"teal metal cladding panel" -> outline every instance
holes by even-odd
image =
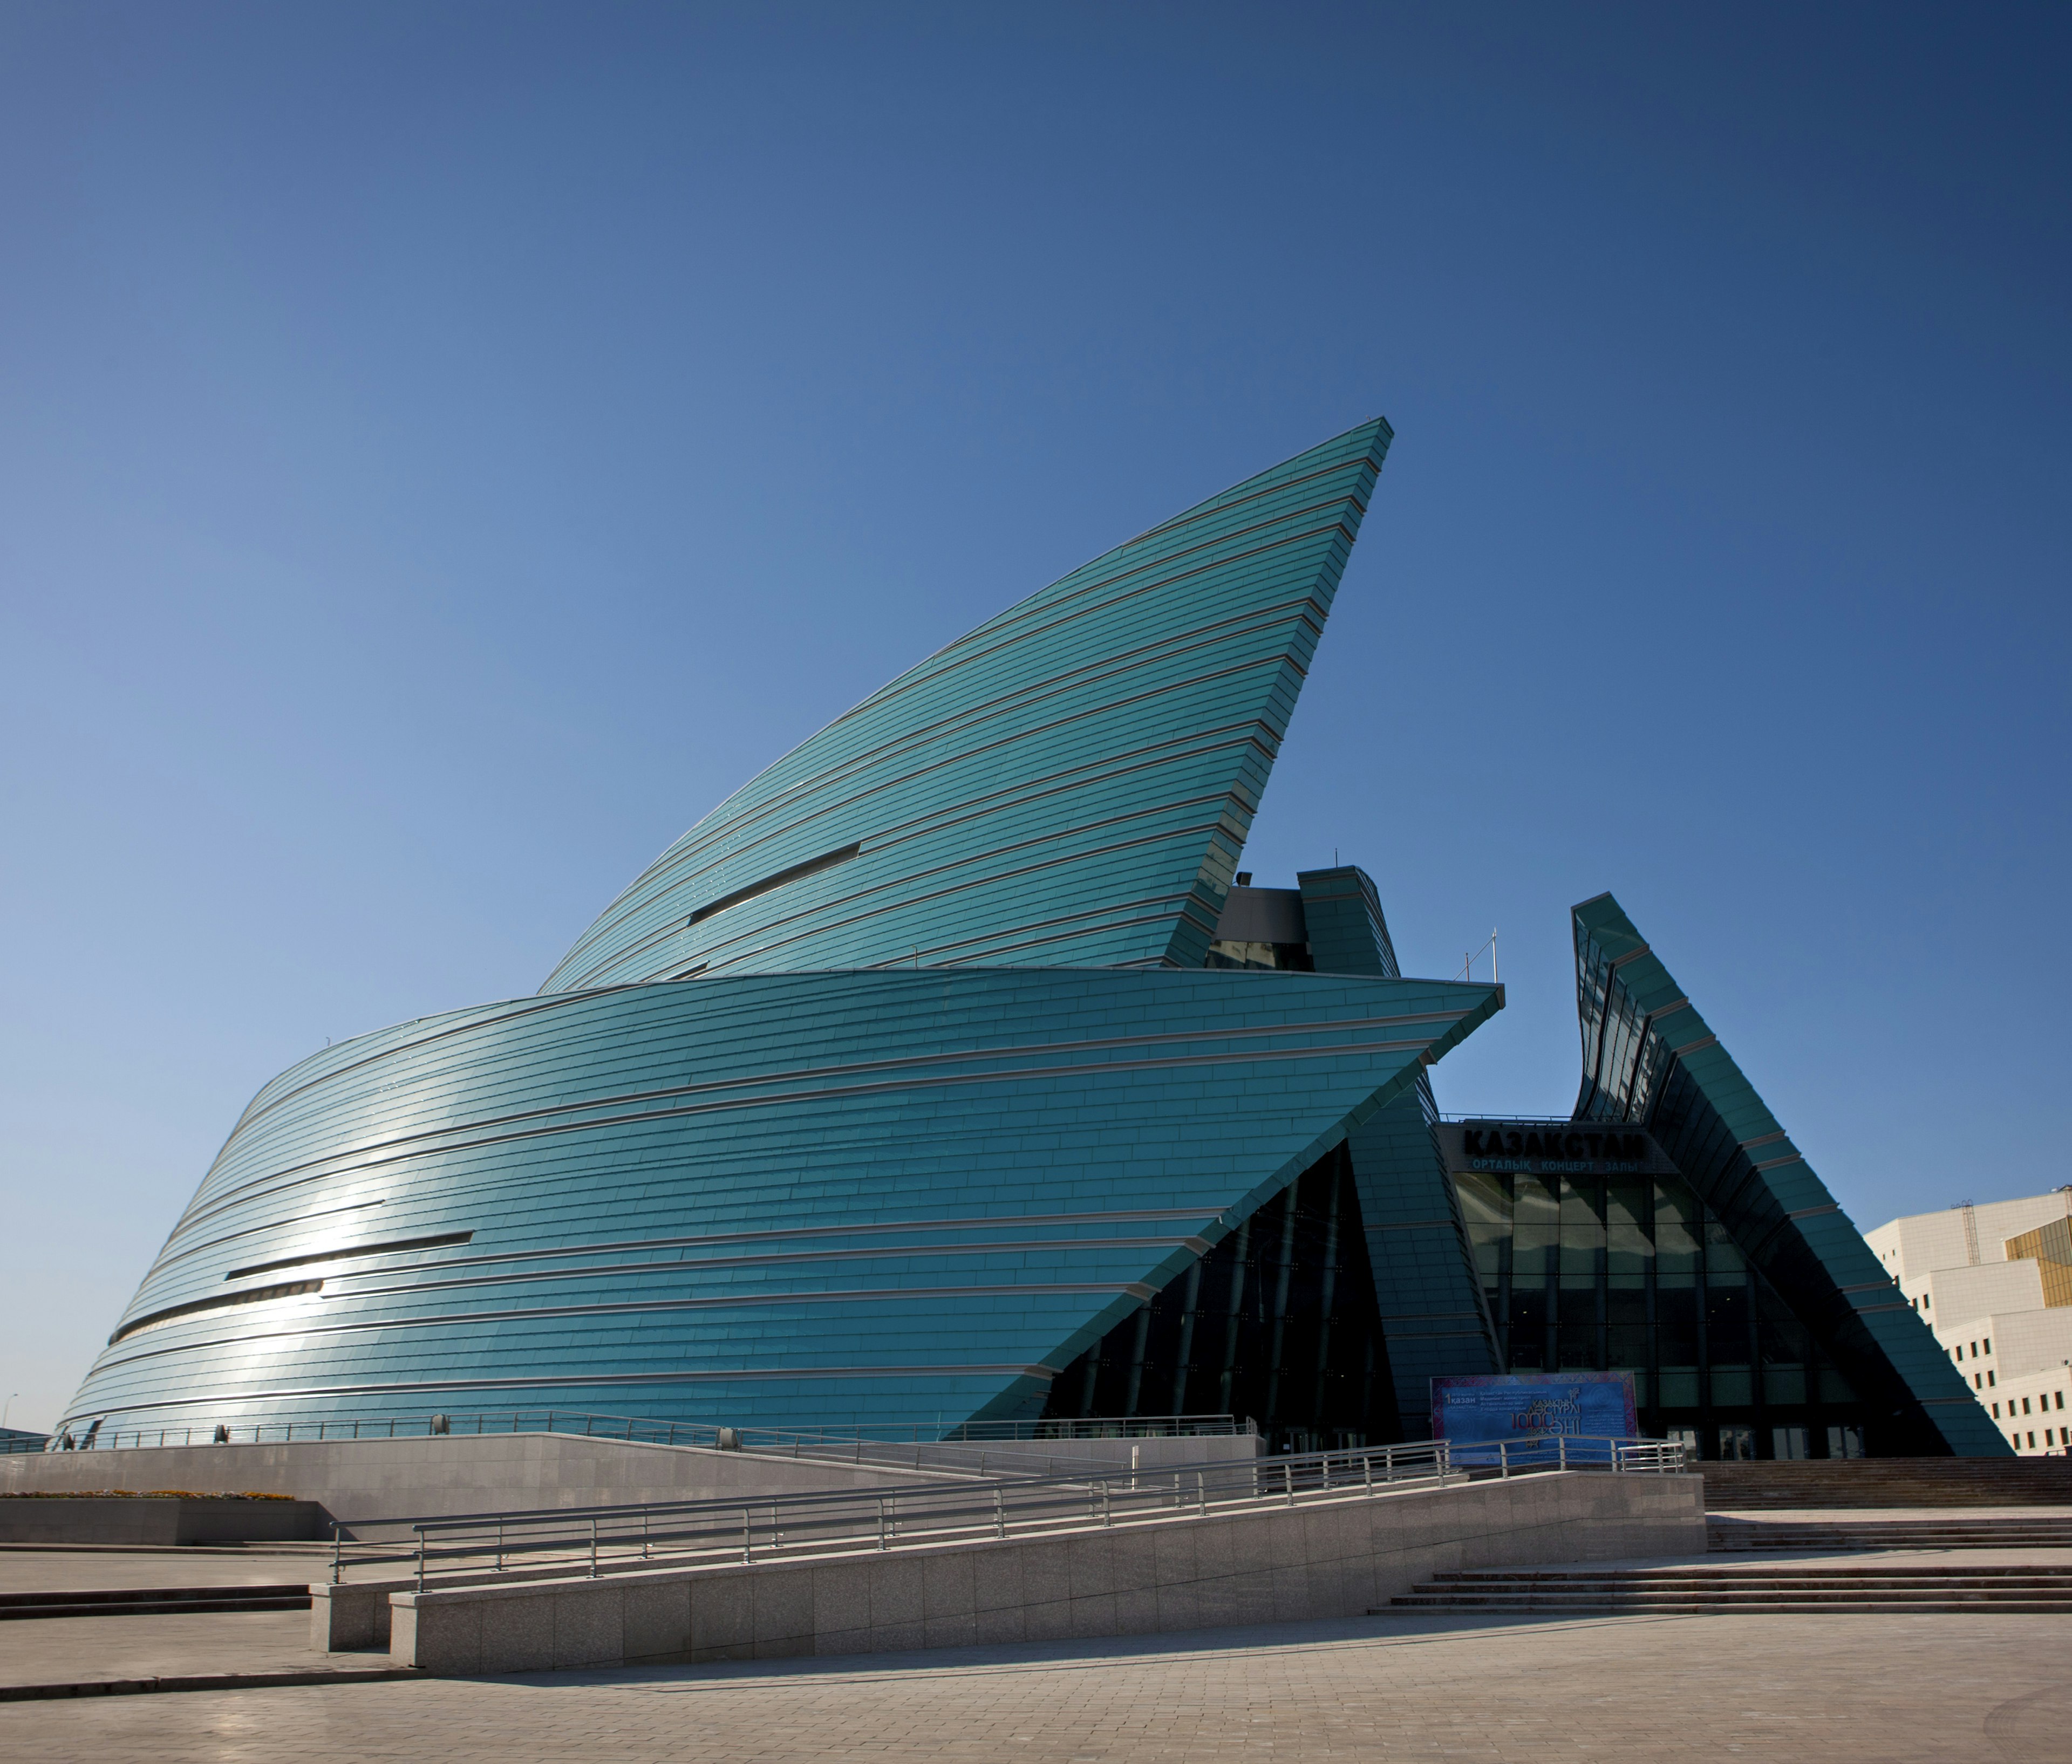
[[[282,1075],[249,1106],[74,1401],[67,1424],[117,1426],[549,1406],[763,1425],[923,1422],[1034,1411],[1052,1372],[1396,1094],[1498,1006],[1488,986],[1231,970],[944,970],[735,976],[556,995],[431,1017],[337,1045]]]
[[[1584,1075],[1577,1118],[1646,1125],[1708,1206],[1720,1216],[1741,1250],[1811,1327],[1864,1397],[1891,1413],[1891,1438],[1874,1454],[1945,1450],[1967,1456],[2010,1456],[2012,1450],[1866,1243],[1614,898],[1607,892],[1573,909]]]
[[[1378,419],[1215,497],[1034,593],[898,678],[751,781],[677,840],[585,933],[545,983],[543,993],[689,974],[877,966],[1199,966],[1392,435]]]
[[[1414,1085],[1353,1132],[1348,1142],[1400,1422],[1408,1438],[1429,1436],[1433,1377],[1486,1375],[1501,1371],[1495,1334],[1455,1187],[1434,1134],[1437,1111],[1429,1079],[1420,1072]],[[1355,866],[1299,874],[1310,954],[1319,971],[1399,975],[1400,967],[1377,891],[1370,876]]]

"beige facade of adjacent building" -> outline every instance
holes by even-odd
[[[2022,1455],[2072,1453],[2072,1188],[2041,1195],[1897,1219],[1865,1235],[1867,1242],[1914,1310],[1925,1319],[1999,1429]]]

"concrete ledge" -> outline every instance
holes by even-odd
[[[13,1497],[0,1492],[0,1541],[17,1544],[53,1543],[176,1546],[207,1541],[273,1542],[317,1540],[326,1535],[327,1517],[318,1503],[299,1500],[125,1497],[41,1499]]]
[[[545,1508],[644,1504],[911,1484],[947,1476],[948,1472],[616,1440],[572,1434],[495,1434],[107,1450],[0,1455],[0,1495],[104,1488],[261,1489],[298,1495],[347,1526],[405,1516],[417,1518]]]
[[[1436,1573],[1470,1568],[1702,1553],[1705,1538],[1701,1478],[1571,1472],[1161,1520],[1153,1524],[818,1558],[392,1594],[391,1661],[446,1676],[618,1665],[852,1654],[1027,1640],[1073,1639],[1363,1614]]]

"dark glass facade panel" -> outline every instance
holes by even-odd
[[[1052,1384],[1043,1418],[1112,1417],[1226,1413],[1256,1421],[1271,1451],[1301,1450],[1392,1442],[1402,1438],[1350,1158],[1342,1147],[1326,1156],[1067,1368]]]
[[[1729,1233],[1684,1181],[1671,1176],[1455,1172],[1462,1210],[1508,1370],[1625,1370],[1634,1375],[1643,1430],[1652,1437],[1683,1432],[1704,1456],[1821,1453],[1830,1440],[1860,1441],[1863,1408],[1845,1378],[1819,1354],[1811,1332],[1774,1288],[1750,1267]]]
[[[1314,962],[1308,944],[1219,940],[1211,943],[1203,965],[1211,968],[1229,968],[1309,972],[1314,971]]]

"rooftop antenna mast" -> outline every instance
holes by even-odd
[[[1471,979],[1473,962],[1486,950],[1490,954],[1492,970],[1492,983],[1500,983],[1497,946],[1498,933],[1494,928],[1487,940],[1472,954],[1465,957],[1463,970],[1458,979]]]

